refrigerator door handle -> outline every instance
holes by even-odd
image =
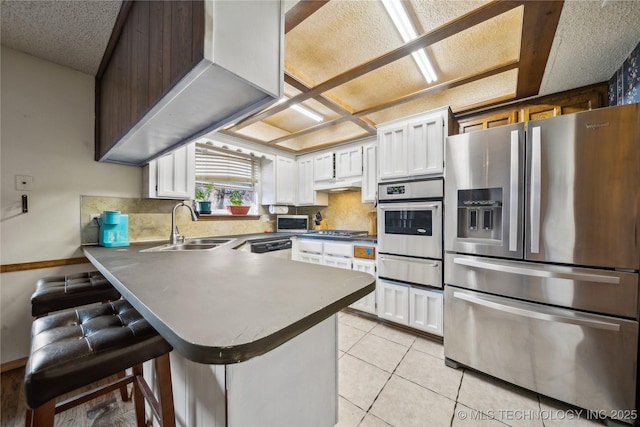
[[[454,257],[453,263],[456,264],[466,266],[501,272],[529,276],[545,278],[555,278],[579,281],[584,281],[607,284],[620,284],[620,277],[600,275],[588,273],[568,272],[552,271],[541,269],[536,269],[504,264],[496,264],[489,262],[475,259]]]
[[[531,179],[531,202],[530,211],[531,215],[530,222],[531,235],[530,237],[531,253],[539,253],[540,227],[540,203],[541,181],[541,128],[538,126],[532,128],[532,156]]]
[[[509,251],[517,251],[518,237],[518,213],[519,161],[519,145],[520,133],[517,129],[511,132],[511,156],[510,160],[511,164],[510,171],[510,181],[509,194],[510,198],[509,223]]]
[[[491,301],[461,292],[453,292],[454,298],[466,301],[478,305],[505,312],[510,314],[546,321],[562,323],[593,328],[618,332],[620,331],[620,325],[613,323],[583,318],[549,314],[525,309],[517,307],[506,305]]]

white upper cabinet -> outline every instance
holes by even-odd
[[[294,159],[282,156],[276,156],[272,159],[268,158],[263,160],[261,164],[261,182],[262,186],[261,197],[261,204],[266,205],[282,204],[291,205],[295,203],[296,178],[295,173],[295,163]]]
[[[376,142],[374,142],[363,145],[363,171],[362,182],[361,199],[363,203],[374,203],[376,198],[377,186],[377,163],[378,165],[377,155],[378,147]]]
[[[335,179],[341,179],[353,177],[362,176],[363,170],[363,162],[362,145],[357,146],[339,150],[335,152]]]
[[[314,156],[314,170],[313,174],[315,182],[320,181],[330,180],[334,178],[334,154],[331,150],[331,152],[325,152]]]
[[[444,170],[444,129],[443,118],[440,116],[433,116],[420,120],[408,123],[408,172],[410,176],[443,174]]]
[[[314,157],[310,155],[306,156],[302,156],[296,159],[298,180],[297,178],[297,189],[296,206],[328,206],[328,194],[319,192],[314,190]]]
[[[407,163],[408,148],[407,147],[407,128],[404,123],[403,125],[387,126],[382,126],[378,128],[379,170],[381,180],[398,178],[399,177],[408,176]]]
[[[419,176],[441,176],[444,171],[444,141],[449,132],[449,124],[451,117],[451,111],[446,107],[384,124],[378,126],[378,133],[379,155],[378,159],[380,180],[387,180],[418,177]]]
[[[195,143],[191,143],[155,160],[144,166],[142,170],[143,176],[143,189],[142,194],[143,198],[181,199],[182,200],[194,198],[195,188]]]

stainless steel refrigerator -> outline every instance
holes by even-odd
[[[451,366],[464,365],[537,392],[614,419],[632,423],[637,405],[640,242],[640,112],[639,103],[533,121],[512,125],[448,137],[446,147],[445,196],[445,303],[444,342],[446,363]]]

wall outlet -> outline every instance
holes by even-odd
[[[101,215],[99,214],[90,214],[90,220],[88,226],[91,227],[98,227],[99,225],[99,219]]]

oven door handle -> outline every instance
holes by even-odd
[[[404,203],[400,206],[399,203],[389,202],[379,202],[379,207],[381,210],[390,209],[398,210],[399,209],[410,210],[408,209],[427,210],[436,210],[439,208],[439,204],[433,203],[435,204],[421,204],[423,203],[410,204]]]
[[[495,271],[514,274],[545,278],[555,278],[579,281],[584,281],[609,284],[620,284],[620,277],[609,276],[586,273],[553,271],[541,269],[527,268],[518,266],[502,264],[498,264],[490,262],[467,258],[461,258],[455,257],[453,261],[455,264]]]
[[[613,323],[595,320],[544,313],[539,312],[502,304],[481,298],[461,292],[453,292],[454,298],[466,301],[474,304],[493,309],[515,315],[539,320],[562,323],[593,328],[613,331],[617,332],[620,331],[620,325]]]

